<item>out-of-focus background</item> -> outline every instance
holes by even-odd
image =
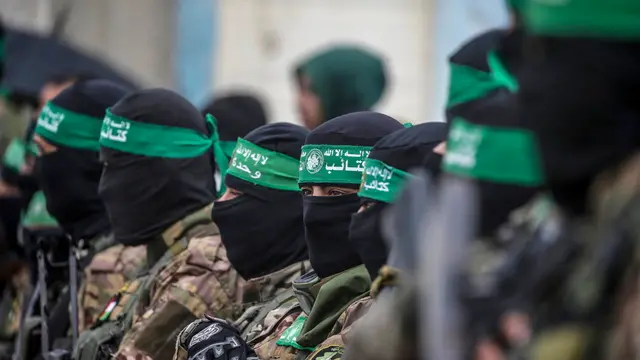
[[[473,34],[488,28],[505,25],[507,18],[503,0],[0,0],[0,15],[6,27],[55,35],[84,52],[100,59],[140,85],[170,87],[181,93],[198,106],[202,106],[212,95],[238,89],[252,89],[265,99],[271,121],[300,122],[296,109],[294,95],[293,66],[311,52],[330,44],[348,43],[365,46],[384,56],[389,72],[389,86],[377,109],[404,121],[419,122],[441,119],[448,77],[446,63],[447,55],[463,41]]]

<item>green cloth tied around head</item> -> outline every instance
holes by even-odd
[[[494,50],[487,53],[487,64],[489,68],[489,72],[482,71],[466,65],[450,63],[450,80],[447,107],[448,108],[482,98],[492,92],[501,88],[506,88],[511,92],[516,92],[519,86],[516,78],[510,74]]]
[[[455,118],[451,126],[447,143],[447,151],[444,157],[443,169],[450,173],[475,179],[526,186],[540,186],[543,182],[543,176],[535,137],[533,133],[527,130],[514,128],[485,126],[471,123],[461,118]]]
[[[212,148],[215,160],[221,172],[223,177],[227,170],[229,161],[221,147],[218,135],[216,120],[212,115],[206,115],[206,121],[211,134],[207,136],[191,129],[138,122],[115,115],[108,109],[100,130],[99,145],[124,152],[142,156],[172,158],[188,158],[197,157]],[[225,191],[222,191],[217,195],[221,195]]]
[[[365,168],[360,189],[358,193],[359,197],[367,198],[387,203],[393,203],[399,194],[407,180],[412,176],[409,173],[390,166],[381,161],[372,159],[366,159],[365,164]]]
[[[232,155],[227,155],[227,150],[224,149],[219,139],[219,132],[217,126],[217,121],[213,115],[207,113],[206,118],[207,122],[211,127],[211,131],[212,135],[211,139],[212,143],[211,145],[213,149],[214,155],[214,159],[216,163],[221,174],[222,183],[217,193],[217,197],[221,197],[226,191],[226,187],[224,184],[224,176],[228,170],[229,164],[230,159]]]
[[[70,111],[56,105],[49,101],[42,109],[38,118],[35,133],[55,144],[61,145],[73,148],[96,151],[99,151],[100,145],[99,141],[100,133],[103,124],[101,118],[95,118]]]
[[[256,185],[274,189],[290,191],[300,191],[298,184],[298,171],[299,161],[289,156],[268,150],[243,139],[238,139],[237,145],[230,163],[228,174]]]
[[[301,156],[299,170],[299,184],[308,183],[352,184],[361,184],[362,174],[365,168],[364,164],[372,147],[364,146],[319,145],[313,144],[303,146]]]
[[[108,110],[102,125],[99,141],[101,146],[128,153],[143,156],[173,158],[190,158],[199,156],[212,147],[215,139],[215,123],[211,116],[207,116],[207,123],[213,135],[207,136],[191,129],[138,122],[118,116]]]

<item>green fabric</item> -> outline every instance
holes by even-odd
[[[14,170],[14,171],[19,172],[24,165],[27,153],[31,153],[32,154],[37,153],[37,148],[34,143],[30,143],[27,146],[22,139],[14,138],[10,142],[5,151],[3,158],[3,165]]]
[[[48,140],[56,144],[75,148],[95,151],[99,151],[100,147],[99,141],[102,124],[102,118],[95,118],[70,111],[56,105],[49,101],[42,109],[38,118],[35,133]]]
[[[237,141],[220,141],[219,143],[223,153],[230,160],[233,155],[233,153],[237,144]]]
[[[220,170],[221,166],[217,164],[220,160],[224,163],[228,164],[230,160],[233,155],[234,150],[237,144],[237,141],[219,141],[218,143],[221,150],[222,154],[224,154],[224,161],[221,155],[216,156],[216,165],[218,166],[218,170]],[[218,197],[222,196],[226,191],[226,186],[224,180],[224,175],[221,170],[221,182],[219,185],[219,189],[217,193]]]
[[[26,227],[57,227],[58,225],[56,221],[48,212],[46,206],[46,199],[44,194],[41,190],[34,194],[24,215],[22,221],[22,225]]]
[[[450,76],[447,105],[448,108],[481,98],[502,86],[500,83],[496,82],[494,77],[489,73],[481,71],[465,65],[450,63]]]
[[[307,76],[310,80],[312,91],[319,97],[323,112],[324,122],[338,116],[355,111],[370,110],[382,97],[386,84],[385,72],[383,60],[374,55],[356,48],[346,47],[336,47],[317,55],[298,67],[297,72],[301,75]]]
[[[215,123],[210,115],[206,117],[208,125],[211,129],[212,135],[208,136],[191,129],[138,122],[112,114],[108,109],[100,133],[100,145],[105,147],[124,152],[143,156],[173,158],[191,158],[201,155],[212,147],[217,136],[215,129]],[[218,166],[225,166],[224,162]]]
[[[507,0],[506,3],[507,3],[507,7],[511,10],[518,11],[520,11],[526,2],[526,0]]]
[[[297,181],[298,181],[299,161],[289,156],[265,149],[243,139],[238,139],[237,146],[231,161],[231,165],[227,174],[232,175],[238,178],[257,185],[279,190],[294,191],[300,191]]]
[[[490,51],[487,56],[487,60],[491,73],[491,75],[495,82],[502,87],[506,87],[509,91],[514,92],[518,91],[519,85],[517,80],[506,68],[498,56],[495,51]]]
[[[640,1],[636,0],[564,0],[560,1],[542,0],[527,0],[522,12],[526,27],[535,34],[554,36],[585,37],[623,39],[631,40],[640,38]]]
[[[303,350],[314,351],[316,347],[304,347],[298,344],[296,341],[303,329],[305,322],[306,324],[307,317],[301,315],[296,318],[292,325],[283,332],[281,336],[276,342],[277,345],[295,348],[299,350]]]
[[[299,184],[312,183],[345,184],[360,184],[363,175],[364,167],[364,163],[372,147],[357,146],[322,145],[310,144],[312,145],[303,145],[299,168]]]
[[[316,346],[326,339],[341,314],[354,302],[368,295],[371,284],[370,278],[365,266],[361,265],[338,274],[328,279],[323,279],[314,304],[302,331],[296,342],[303,347],[311,348]]]
[[[221,174],[222,183],[219,190],[218,189],[217,197],[221,197],[225,193],[226,189],[224,182],[224,176],[228,170],[230,157],[226,155],[226,153],[222,147],[220,143],[219,134],[217,126],[217,120],[212,114],[207,114],[206,117],[207,122],[211,127],[212,139],[211,137],[213,152],[214,150],[214,159],[217,166]]]
[[[489,181],[527,186],[536,186],[541,185],[543,180],[540,160],[534,135],[527,130],[511,128],[493,127],[469,123],[461,118],[454,118],[447,143],[447,150],[443,160],[443,169],[447,172],[466,177]]]
[[[365,162],[365,168],[360,189],[358,193],[359,197],[367,198],[387,203],[393,203],[399,194],[407,180],[412,176],[408,173],[390,166],[381,161],[368,158]]]

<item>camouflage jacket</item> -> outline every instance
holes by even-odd
[[[275,311],[295,302],[295,296],[292,291],[293,281],[311,269],[309,261],[303,261],[289,266],[274,273],[247,281],[243,293],[243,306],[246,310],[232,325],[240,331],[243,338],[249,343],[272,325],[281,316]],[[187,334],[181,333],[176,343],[176,351],[173,360],[187,360]]]
[[[302,286],[297,280],[294,286],[298,303],[275,310],[280,315],[278,320],[271,324],[269,329],[256,338],[256,342],[251,344],[259,357],[264,360],[269,359],[294,360],[306,359],[312,352],[316,358],[321,358],[327,352],[314,353],[318,346],[331,335],[337,334],[341,331],[343,326],[337,323],[350,306],[368,295],[371,284],[366,268],[362,265],[324,279],[314,282],[309,286]],[[345,315],[344,326],[348,328],[350,319]],[[309,299],[314,300],[310,304]]]
[[[149,290],[141,296],[135,309],[132,326],[124,335],[114,358],[121,360],[159,360],[172,358],[177,335],[181,329],[192,321],[203,316],[207,312],[221,318],[234,318],[239,313],[243,281],[227,259],[226,251],[222,244],[218,227],[212,222],[210,217],[212,204],[188,216],[170,227],[161,235],[167,248],[173,253],[169,262],[152,275]],[[134,301],[134,296],[123,295],[112,314],[122,310],[127,301]],[[186,248],[175,246],[186,241]],[[130,287],[136,287],[135,280]]]
[[[583,249],[578,259],[574,262],[566,285],[562,288],[564,301],[579,314],[587,314],[576,321],[564,321],[535,330],[534,339],[530,347],[530,358],[550,360],[561,359],[634,359],[640,357],[640,347],[638,340],[640,329],[640,232],[640,156],[636,155],[625,164],[601,175],[591,188],[590,201],[591,216],[581,220],[583,229],[580,233]],[[612,259],[619,275],[608,279],[603,275],[603,261]],[[627,242],[624,247],[613,247],[621,239]],[[623,255],[612,258],[613,248]],[[605,307],[593,307],[604,300]]]
[[[244,288],[243,301],[243,305],[246,309],[242,315],[234,322],[234,326],[239,329],[244,339],[249,341],[259,335],[268,325],[265,321],[267,316],[270,312],[295,299],[292,289],[294,281],[311,269],[309,261],[304,261],[289,266],[274,273],[258,278],[248,280]]]
[[[126,282],[133,279],[146,263],[146,246],[131,247],[120,244],[109,246],[102,246],[102,243],[108,242],[112,236],[98,238],[92,241],[97,252],[83,272],[83,281],[78,292],[79,315],[79,332],[87,329],[93,324],[113,296],[124,286]]]
[[[354,302],[341,314],[326,340],[316,347],[315,351],[309,355],[307,359],[340,359],[344,351],[345,345],[349,342],[351,335],[351,330],[355,322],[365,315],[372,304],[373,300],[371,296],[366,296]]]

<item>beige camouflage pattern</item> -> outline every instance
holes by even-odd
[[[90,263],[84,270],[84,279],[78,292],[79,316],[79,332],[87,329],[92,325],[113,296],[120,291],[127,281],[131,280],[146,263],[146,245],[132,247],[116,244],[94,255]]]
[[[372,297],[367,296],[354,302],[341,314],[326,340],[321,343],[317,346],[315,351],[306,358],[310,360],[323,356],[329,356],[335,354],[332,359],[339,359],[345,346],[350,341],[352,328],[355,323],[367,313],[373,302]]]
[[[211,205],[176,223],[161,235],[170,249],[179,239],[188,238],[188,246],[184,251],[177,253],[165,267],[161,269],[153,279],[149,294],[149,307],[136,309],[132,328],[126,333],[115,356],[119,360],[159,360],[172,358],[177,336],[181,329],[194,319],[202,317],[206,312],[220,318],[232,319],[238,315],[241,309],[242,289],[244,282],[231,266],[221,241],[219,229],[210,219]],[[202,223],[205,216],[208,222]]]
[[[286,304],[290,304],[296,301],[293,292],[283,300],[276,297],[291,289],[294,281],[302,275],[311,269],[309,261],[304,261],[296,263],[274,273],[261,277],[248,280],[245,285],[243,291],[243,305],[246,309],[243,313],[232,325],[242,333],[244,340],[248,341],[259,336],[262,332],[278,320],[280,317],[276,310]],[[193,326],[204,319],[198,319],[185,328],[176,342],[176,351],[173,360],[187,360],[187,347],[186,340],[192,336],[186,329]],[[274,311],[267,312],[263,317],[259,315],[264,306],[271,302],[279,301],[281,303],[274,304],[275,308]]]
[[[592,206],[596,211],[597,223],[609,223],[614,219],[627,219],[622,225],[631,228],[635,244],[634,263],[626,275],[623,285],[618,294],[618,306],[615,312],[615,323],[609,334],[607,359],[637,359],[640,355],[640,245],[640,192],[640,154],[635,154],[624,164],[620,168],[609,171],[600,176],[592,188]]]
[[[30,288],[29,279],[29,272],[28,267],[24,266],[12,276],[10,283],[13,297],[10,310],[5,321],[4,327],[1,331],[1,335],[5,338],[11,338],[17,334],[20,324],[21,307],[27,296]]]
[[[253,314],[259,313],[264,306],[274,306],[275,310],[285,304],[290,303],[294,298],[292,290],[293,282],[298,278],[311,269],[309,261],[303,261],[289,266],[272,274],[267,275],[259,278],[248,280],[244,290],[243,303],[246,309],[244,313],[234,322],[234,326],[240,330],[245,340],[250,340],[261,334],[274,320],[274,315],[269,312],[263,316]],[[292,294],[285,299],[276,298],[285,292]],[[266,304],[273,301],[274,302],[279,301],[279,304]]]
[[[277,340],[282,336],[283,332],[291,326],[299,316],[305,316],[300,306],[295,301],[287,307],[283,306],[271,312],[265,322],[265,331],[248,343],[254,350],[261,360],[273,359],[286,360],[294,360],[297,352],[296,348],[281,346],[276,344]]]

